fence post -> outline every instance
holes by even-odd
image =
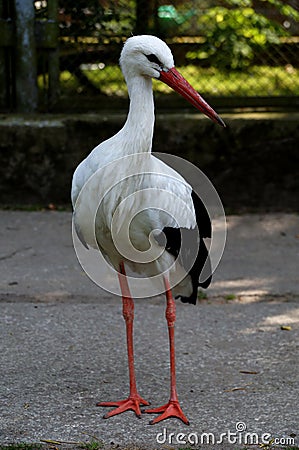
[[[150,26],[151,13],[153,8],[152,7],[152,0],[147,1],[145,2],[142,0],[136,0],[136,19],[135,30],[136,34],[146,34],[149,32]]]
[[[56,104],[59,97],[60,89],[59,83],[60,83],[59,51],[58,46],[58,9],[58,0],[48,0],[48,21],[52,23],[56,24],[56,28],[57,36],[55,36],[56,43],[56,47],[49,50],[48,61],[48,71],[49,81],[48,90],[49,88],[48,97],[49,107],[50,109]]]
[[[0,47],[0,107],[5,107],[7,98],[6,95],[7,88],[6,75],[6,71],[7,67],[6,66],[5,49],[4,47]],[[4,21],[4,0],[0,0],[0,22]]]
[[[36,111],[38,103],[37,76],[37,64],[35,38],[35,14],[33,2],[32,0],[15,0],[16,26],[16,57],[15,61],[16,75],[16,96],[17,110],[20,112],[32,112]]]

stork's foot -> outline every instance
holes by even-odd
[[[162,406],[157,408],[149,409],[142,411],[145,413],[161,413],[161,415],[157,417],[150,422],[150,424],[155,424],[161,421],[171,417],[175,417],[181,419],[186,425],[190,425],[188,420],[182,411],[182,410],[178,401],[176,400],[170,400],[168,403]]]
[[[140,405],[147,406],[151,404],[145,400],[141,397],[141,396],[138,395],[134,396],[129,396],[128,399],[112,402],[100,402],[95,406],[108,407],[116,406],[116,408],[104,415],[103,418],[107,419],[108,418],[113,416],[124,412],[128,410],[133,410],[138,418],[141,418],[141,414]]]

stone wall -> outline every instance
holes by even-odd
[[[153,150],[159,152],[171,153],[185,158],[197,165],[211,179],[228,211],[257,210],[299,210],[299,113],[261,113],[257,114],[222,114],[223,118],[228,126],[225,130],[198,114],[157,114]],[[90,151],[96,145],[117,132],[124,123],[126,115],[109,113],[105,114],[61,115],[47,115],[27,117],[9,115],[0,117],[0,150],[1,154],[0,177],[0,205],[20,205],[36,203],[42,205],[53,204],[69,204],[71,177],[76,166]]]

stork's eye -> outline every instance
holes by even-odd
[[[162,64],[155,54],[148,54],[150,55],[145,55],[150,62],[155,63],[162,67],[163,66]]]

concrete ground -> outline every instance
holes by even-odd
[[[224,255],[205,298],[196,307],[177,302],[176,343],[178,391],[183,410],[191,422],[189,428],[174,418],[151,427],[148,423],[151,416],[144,415],[138,420],[131,411],[107,420],[101,419],[106,409],[95,407],[98,400],[114,400],[126,397],[128,389],[124,325],[121,313],[121,300],[95,286],[82,271],[72,246],[70,213],[48,212],[1,212],[1,230],[0,271],[1,275],[0,294],[1,307],[0,328],[0,444],[49,440],[79,442],[97,439],[107,446],[113,445],[157,448],[200,444],[219,444],[219,448],[241,449],[253,443],[277,439],[272,443],[281,448],[299,445],[299,411],[298,407],[299,383],[299,216],[291,214],[228,216],[228,238]],[[168,345],[163,298],[136,300],[135,339],[136,373],[140,394],[156,406],[166,402],[168,395]]]

